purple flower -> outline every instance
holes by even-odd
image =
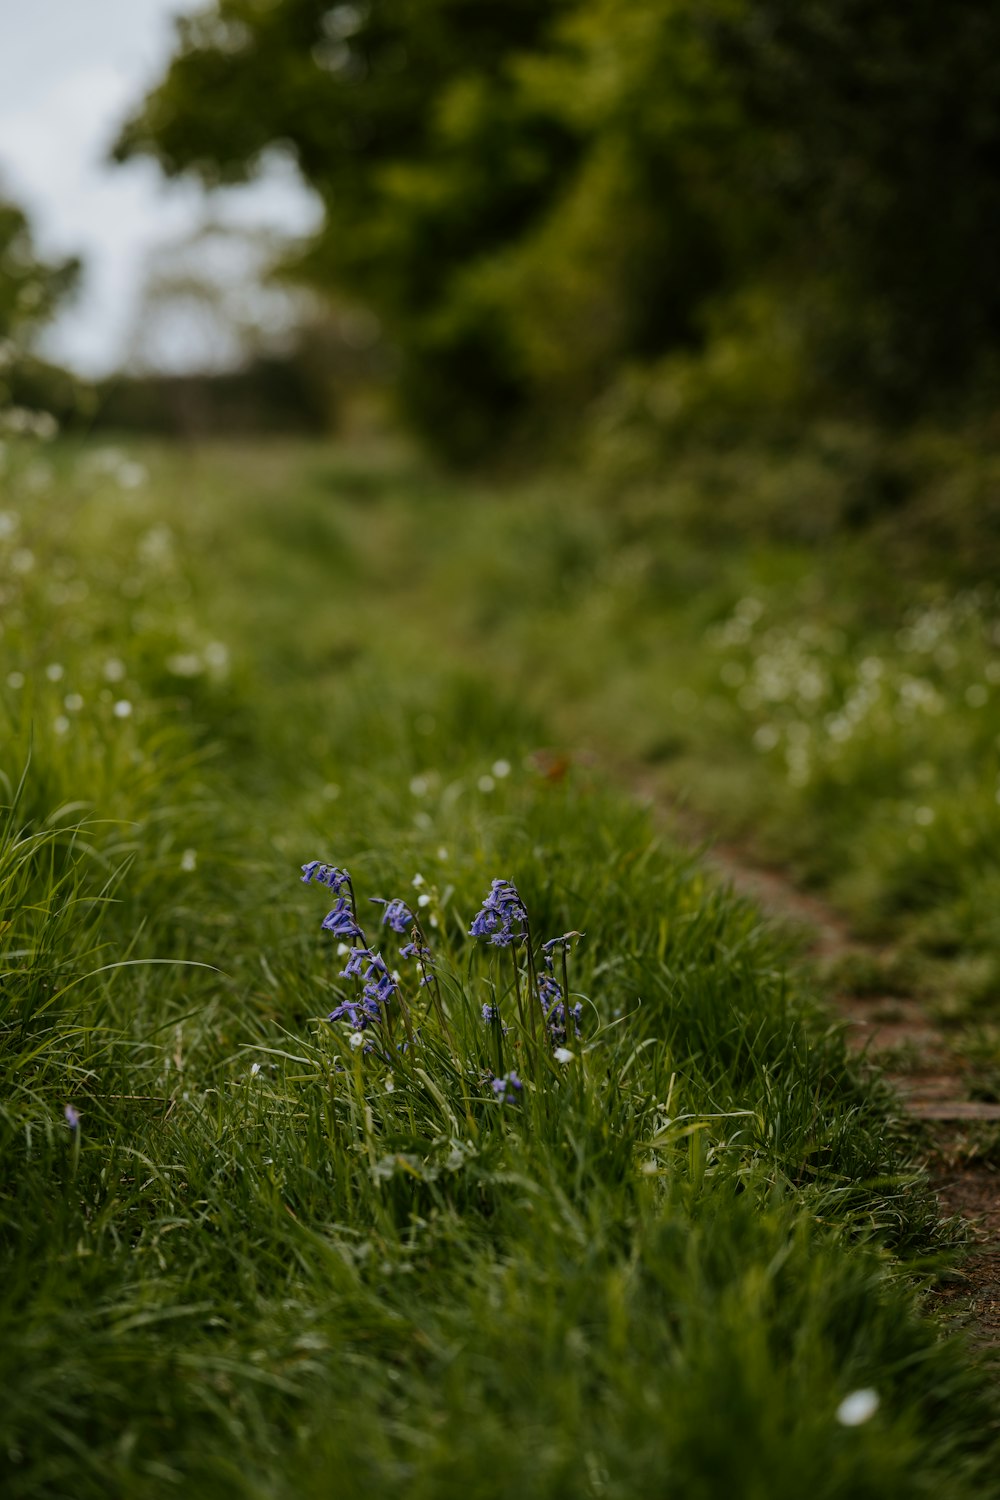
[[[574,931],[549,940],[542,945],[544,972],[538,976],[538,995],[544,1011],[547,1025],[553,1041],[560,1042],[567,1039],[568,1019],[563,987],[554,977],[554,953],[558,951],[565,955],[569,951],[572,939],[585,935]],[[582,1007],[578,1001],[569,1011],[575,1034],[579,1035]]]
[[[370,950],[364,947],[353,947],[350,951],[344,971],[340,971],[340,978],[362,977],[364,965],[373,956]]]
[[[547,1011],[554,1005],[562,1001],[563,993],[561,985],[549,974],[542,973],[538,978],[538,986],[539,996]]]
[[[70,1130],[75,1132],[79,1129],[80,1119],[79,1113],[70,1103],[64,1106],[64,1117]]]
[[[340,938],[351,938],[363,936],[362,930],[355,919],[352,907],[346,898],[341,897],[335,904],[333,908],[323,920],[322,927]]]
[[[567,1039],[567,1012],[562,987],[551,975],[542,973],[538,978],[538,992],[545,1016],[546,1023],[553,1041],[560,1042]],[[582,1005],[578,1002],[570,1010],[569,1014],[573,1024],[574,1034],[578,1035],[582,1016]]]
[[[553,938],[542,944],[542,951],[546,956],[546,961],[551,968],[552,961],[551,956],[554,951],[570,952],[571,940],[585,936],[583,932],[571,931],[560,936]]]
[[[359,1003],[355,998],[348,1001],[344,1001],[329,1013],[328,1020],[332,1022],[346,1019],[353,1030],[361,1030],[369,1024],[369,1019],[365,1016]]]
[[[492,1080],[491,1086],[498,1103],[504,1104],[515,1101],[518,1094],[524,1086],[514,1070],[502,1078]]]
[[[509,947],[515,939],[523,935],[527,927],[527,914],[516,887],[509,881],[502,879],[494,879],[481,910],[473,920],[469,935],[477,937],[489,937],[494,946]]]
[[[362,979],[362,991],[360,997],[356,996],[342,1002],[329,1014],[329,1021],[346,1020],[355,1031],[362,1031],[382,1020],[386,1008],[396,994],[398,987],[381,956],[365,947],[354,946],[340,977]]]
[[[363,999],[380,1007],[388,1004],[396,993],[397,985],[380,955],[372,953],[369,965],[363,976]]]
[[[322,861],[314,860],[302,866],[303,873],[302,877],[303,883],[311,882],[328,886],[335,895],[339,895],[342,890],[349,886],[350,880],[348,872],[328,865]]]
[[[482,1019],[487,1024],[492,1024],[499,1019],[499,1011],[497,1007],[489,1003],[484,1003],[482,1007]]]
[[[372,898],[373,902],[383,905],[385,909],[382,916],[382,925],[387,925],[398,934],[405,934],[407,929],[414,920],[414,915],[407,905],[400,899],[387,900],[383,898]]]

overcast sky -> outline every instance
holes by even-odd
[[[111,370],[123,354],[132,325],[145,255],[155,246],[195,228],[205,216],[205,196],[193,183],[165,184],[153,162],[141,161],[114,168],[104,160],[121,121],[161,72],[172,51],[172,17],[204,5],[187,0],[0,0],[0,181],[29,212],[40,248],[50,254],[80,253],[87,269],[81,295],[46,336],[46,352],[89,374]],[[316,208],[290,168],[277,161],[258,185],[221,194],[212,214],[231,222],[266,225],[295,234],[314,223]]]

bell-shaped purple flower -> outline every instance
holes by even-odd
[[[362,937],[363,933],[355,918],[350,902],[346,898],[340,897],[332,909],[323,920],[322,927],[339,937],[346,938]]]
[[[364,947],[353,947],[350,951],[344,970],[340,971],[340,977],[344,978],[361,977],[364,971],[364,966],[373,956],[370,950]]]
[[[383,905],[382,923],[398,934],[405,934],[408,928],[414,922],[414,915],[406,903],[399,899],[372,898],[373,902]]]
[[[474,919],[470,929],[470,936],[488,937],[495,946],[507,947],[517,938],[523,935],[527,927],[527,913],[516,887],[509,881],[502,879],[493,879],[491,889],[480,911]]]
[[[303,873],[302,878],[304,884],[311,882],[328,886],[335,895],[339,895],[341,891],[349,886],[350,880],[348,872],[329,865],[319,860],[313,860],[302,866]]]
[[[498,1103],[504,1104],[515,1101],[518,1095],[522,1090],[523,1084],[514,1070],[503,1077],[492,1080],[491,1087]]]

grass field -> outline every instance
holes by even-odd
[[[882,589],[858,545],[706,543],[668,495],[581,493],[567,480],[504,488],[442,480],[405,455],[315,448],[126,452],[68,443],[7,450],[1,525],[4,777],[0,1183],[4,1493],[13,1497],[410,1495],[414,1496],[987,1497],[999,1493],[996,1398],[970,1350],[921,1313],[920,1290],[946,1261],[950,1240],[878,1085],[853,1075],[839,1036],[752,909],[712,885],[690,853],[655,841],[644,811],[575,749],[658,763],[671,786],[757,835],[907,940],[924,965],[965,944],[973,959],[933,971],[942,1005],[986,1007],[996,949],[988,899],[996,802],[993,594]],[[350,869],[368,938],[400,973],[392,1027],[326,1019],[356,995],[335,936],[320,927],[333,897],[299,876],[313,858]],[[532,990],[528,944],[495,947],[468,932],[494,877],[515,880],[539,943],[582,931],[553,977],[581,1004],[581,1034],[549,1037]],[[421,916],[439,989],[424,985],[368,897],[405,898]]]

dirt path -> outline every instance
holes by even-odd
[[[995,1144],[1000,1105],[972,1099],[965,1070],[948,1039],[916,998],[884,994],[855,993],[847,981],[833,984],[830,1002],[847,1023],[847,1040],[851,1050],[882,1071],[897,1092],[904,1115],[913,1119],[916,1148],[925,1161],[944,1215],[960,1217],[966,1225],[971,1247],[960,1271],[933,1294],[940,1307],[966,1324],[976,1340],[995,1349],[1000,1347],[1000,1172],[982,1149]],[[739,847],[711,841],[703,824],[665,799],[662,786],[639,775],[632,780],[660,823],[677,837],[705,845],[704,863],[724,881],[749,898],[778,923],[801,933],[819,973],[827,976],[848,975],[859,959],[868,973],[877,972],[889,953],[859,939],[840,915],[819,898],[801,892],[779,871],[757,867]]]

